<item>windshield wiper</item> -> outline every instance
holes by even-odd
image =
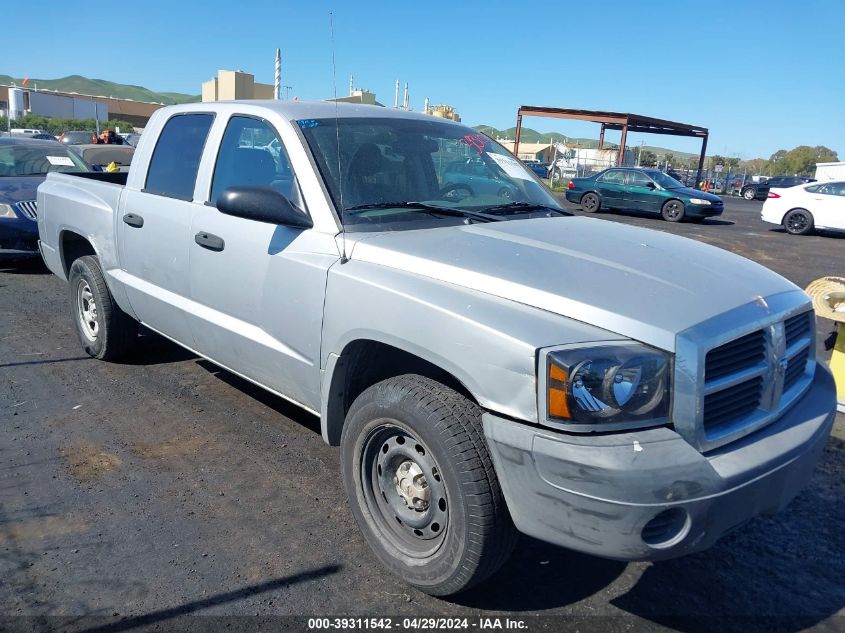
[[[523,202],[514,202],[506,204],[493,206],[486,209],[485,213],[493,214],[502,213],[523,213],[541,210],[546,210],[558,213],[565,216],[572,216],[573,214],[560,208],[543,204]]]
[[[469,218],[484,222],[499,221],[505,220],[504,218],[479,212],[454,208],[437,206],[421,202],[415,202],[395,202],[375,203],[351,206],[344,209],[344,213],[351,212],[358,212],[377,209],[388,209],[392,208],[417,210],[433,214],[435,213],[448,216]]]

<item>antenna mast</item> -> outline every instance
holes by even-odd
[[[341,264],[348,262],[346,249],[345,230],[344,216],[345,204],[343,198],[343,186],[342,163],[340,149],[339,124],[339,109],[337,97],[336,70],[335,55],[335,44],[333,22],[333,13],[329,12],[332,55],[332,79],[334,96],[335,108],[336,141],[337,145],[336,149],[338,165],[339,193],[340,203],[341,236],[342,240]]]

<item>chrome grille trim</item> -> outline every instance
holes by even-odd
[[[23,215],[27,218],[33,220],[37,220],[37,204],[36,200],[30,200],[26,201],[20,201],[15,205],[18,210]]]
[[[676,349],[672,419],[676,431],[702,452],[712,450],[738,439],[776,420],[803,395],[809,386],[815,371],[815,321],[808,297],[800,289],[756,300],[690,328],[676,336]],[[729,373],[718,373],[707,381],[705,371],[708,353],[717,350],[712,357],[729,365],[731,347],[745,354]],[[756,337],[763,337],[763,357],[748,352],[749,344]],[[733,417],[719,414],[732,411],[738,415]],[[710,406],[709,412],[705,412],[705,402]]]

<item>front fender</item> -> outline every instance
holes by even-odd
[[[353,259],[330,270],[327,285],[321,356],[324,390],[331,382],[336,359],[351,342],[361,340],[371,340],[391,345],[432,363],[454,376],[484,408],[512,418],[537,422],[536,371],[537,349],[552,345],[624,338],[595,327],[528,306],[463,287],[394,269]]]

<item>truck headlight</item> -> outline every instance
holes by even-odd
[[[6,204],[0,204],[0,218],[9,218],[13,219],[18,218],[14,210],[10,205]]]
[[[671,362],[669,355],[659,350],[637,343],[602,344],[553,351],[547,354],[546,392],[548,421],[572,430],[600,431],[667,424],[669,411]]]
[[[711,201],[710,200],[695,198],[691,198],[690,201],[692,204],[699,205],[710,205]]]

